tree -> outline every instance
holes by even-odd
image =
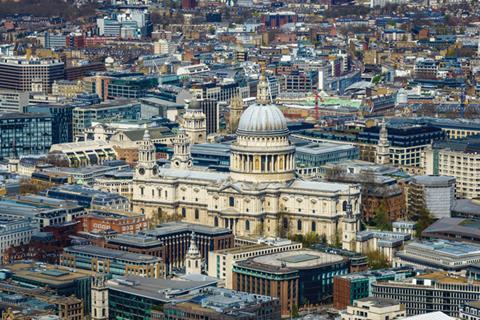
[[[417,214],[416,231],[416,236],[417,238],[421,238],[422,234],[423,231],[435,221],[435,219],[431,213],[426,208],[422,208]]]
[[[383,202],[374,210],[374,216],[372,220],[373,225],[381,230],[390,230],[393,228],[392,227],[388,211],[385,205],[385,201],[381,201]]]
[[[373,251],[371,251],[366,254],[368,262],[369,268],[372,269],[383,269],[391,267],[391,265],[387,257],[381,252],[377,250]]]

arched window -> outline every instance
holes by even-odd
[[[218,227],[219,223],[218,217],[215,217],[214,220],[214,226],[217,227]]]
[[[300,231],[302,230],[302,222],[299,218],[297,221],[297,230]]]
[[[181,211],[182,217],[185,218],[186,218],[186,208],[182,208]]]
[[[199,210],[197,209],[195,209],[195,214],[194,212],[195,216],[195,219],[198,220],[199,218]]]
[[[345,211],[347,210],[347,205],[348,205],[347,201],[344,201],[342,205],[342,210]]]
[[[166,189],[164,192],[165,198],[169,197],[168,196],[168,192]]]
[[[229,205],[230,207],[234,207],[235,205],[235,201],[234,197],[230,196],[229,199]]]
[[[314,221],[313,220],[311,226],[312,232],[315,232],[316,230],[316,222]]]
[[[249,220],[246,220],[245,223],[245,228],[248,232],[250,229],[250,224]]]

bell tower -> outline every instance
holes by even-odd
[[[92,320],[109,320],[109,308],[108,289],[106,286],[106,280],[107,280],[105,275],[97,275],[92,279],[91,290],[91,309]]]
[[[151,177],[157,174],[157,168],[155,152],[155,146],[151,140],[151,137],[147,128],[144,133],[143,139],[139,147],[138,152],[138,162],[136,170],[136,175],[142,177]]]
[[[181,128],[175,139],[173,141],[174,149],[174,153],[171,160],[171,166],[174,168],[183,169],[187,169],[191,168],[193,163],[191,157],[190,145],[190,141],[183,128]]]

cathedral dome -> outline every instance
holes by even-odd
[[[244,111],[240,119],[237,131],[237,134],[241,135],[262,136],[280,136],[288,134],[287,122],[283,114],[277,106],[268,104],[253,104]]]

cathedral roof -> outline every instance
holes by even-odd
[[[265,136],[275,136],[288,134],[287,122],[283,114],[277,106],[268,104],[260,104],[262,105],[253,104],[245,110],[240,119],[237,131],[237,134],[242,135]]]

